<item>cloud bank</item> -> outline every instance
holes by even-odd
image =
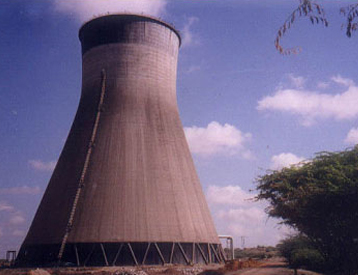
[[[186,47],[199,44],[197,37],[193,34],[192,29],[192,25],[199,21],[200,20],[196,17],[190,17],[184,26],[181,31],[182,43],[181,47]]]
[[[271,159],[271,162],[270,169],[277,170],[279,170],[285,167],[289,167],[290,165],[297,164],[305,160],[305,158],[301,157],[299,157],[291,153],[282,153],[278,155],[274,155]]]
[[[355,84],[353,80],[346,78],[341,77],[343,76],[338,75],[336,76],[334,76],[330,79],[334,82],[341,85],[346,86],[346,87],[355,86]]]
[[[227,124],[222,125],[214,120],[205,128],[195,126],[189,127],[184,128],[185,133],[191,152],[198,155],[203,156],[210,156],[219,154],[234,155],[239,154],[245,158],[250,158],[251,156],[250,152],[245,148],[245,144],[251,140],[251,133],[243,133],[233,125]]]
[[[234,186],[230,185],[228,186],[223,187],[215,186],[211,186],[208,188],[206,196],[209,203],[211,204],[228,205],[226,204],[241,206],[247,204],[247,201],[254,197],[243,190],[238,186]]]
[[[293,85],[297,88],[299,89],[303,88],[306,81],[306,79],[304,77],[300,76],[296,76],[292,74],[289,74],[288,76],[290,80],[292,85]]]
[[[125,12],[132,13],[136,13],[155,16],[160,16],[165,12],[166,2],[165,0],[54,0],[54,7],[56,11],[72,16],[83,22],[91,19],[96,16],[107,14],[121,13]]]
[[[13,206],[4,201],[0,201],[0,241],[1,245],[0,250],[2,252],[9,250],[18,249],[23,236],[24,236],[29,224],[27,224],[27,221],[23,212],[18,210]]]
[[[358,118],[358,104],[355,103],[358,101],[358,88],[352,80],[344,78],[338,75],[331,78],[331,81],[347,88],[344,92],[332,94],[306,90],[302,87],[297,89],[298,85],[304,84],[303,79],[296,80],[295,88],[289,88],[285,89],[281,87],[272,95],[266,96],[259,101],[257,107],[258,111],[276,111],[295,115],[299,117],[302,125],[307,126],[314,124],[317,120],[324,119],[347,120]]]
[[[56,161],[52,161],[46,162],[39,160],[29,160],[28,162],[30,166],[31,167],[35,170],[42,171],[53,171],[55,167],[57,162]]]
[[[25,185],[25,186],[16,187],[8,188],[0,188],[0,195],[17,195],[21,194],[36,195],[41,193],[41,191],[40,187],[36,186],[34,187],[30,187]]]
[[[352,128],[348,133],[346,139],[345,138],[345,143],[353,145],[358,144],[358,128]]]
[[[230,185],[226,186],[218,186],[212,185],[207,189],[206,196],[218,233],[218,234],[231,235],[234,237],[235,247],[240,247],[240,240],[243,235],[246,239],[246,246],[251,247],[259,245],[276,245],[281,239],[285,238],[290,231],[287,227],[283,226],[278,229],[277,222],[279,221],[273,219],[269,219],[264,210],[267,206],[266,204],[253,201],[252,199],[256,194],[246,192],[239,187]]]
[[[26,220],[25,219],[22,215],[19,214],[15,214],[17,215],[12,216],[9,221],[10,224],[13,225],[19,225],[25,223]]]
[[[2,211],[6,211],[6,212],[14,210],[14,207],[3,201],[0,201],[0,212]]]

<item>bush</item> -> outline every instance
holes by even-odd
[[[258,195],[256,196],[257,200],[267,200],[269,204],[268,213],[270,217],[280,218],[283,224],[290,226],[306,236],[314,242],[314,247],[320,251],[326,262],[326,267],[332,271],[338,271],[342,274],[358,274],[358,172],[358,144],[354,148],[339,152],[322,152],[318,154],[311,160],[276,171],[270,171],[265,175],[258,177],[257,184]]]
[[[236,248],[234,252],[235,258],[236,259],[250,258],[255,259],[263,259],[270,258],[276,256],[277,256],[277,250],[275,247],[271,247],[259,246],[255,248],[248,248],[242,249]]]
[[[310,248],[301,248],[303,249],[299,249],[292,251],[291,258],[291,264],[293,268],[303,268],[305,269],[318,271],[322,270],[322,269],[324,265],[324,260],[321,254],[317,250]]]
[[[324,266],[324,259],[321,254],[318,250],[314,248],[314,246],[308,238],[302,235],[298,235],[284,240],[277,246],[282,256],[286,258],[291,268],[303,268],[311,270],[317,271],[321,270]]]

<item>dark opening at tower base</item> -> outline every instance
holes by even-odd
[[[165,242],[157,243],[150,243],[133,242],[129,243],[68,243],[60,262],[58,259],[58,253],[60,248],[60,244],[52,245],[39,245],[23,247],[20,251],[16,261],[16,267],[47,266],[118,266],[151,265],[174,264],[182,264],[186,265],[199,264],[223,263],[225,259],[224,253],[220,244],[198,243],[169,243]]]

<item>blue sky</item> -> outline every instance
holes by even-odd
[[[353,1],[316,1],[325,7],[330,26],[326,29],[321,25],[312,26],[306,18],[298,19],[281,43],[288,47],[300,46],[303,50],[299,55],[282,56],[275,50],[274,43],[276,32],[288,16],[299,4],[298,0],[107,0],[2,0],[0,4],[0,197],[0,259],[8,249],[18,249],[30,224],[63,146],[76,111],[81,89],[81,58],[78,30],[82,23],[96,15],[123,11],[138,12],[157,16],[173,24],[180,30],[183,40],[179,55],[177,89],[180,114],[200,179],[219,233],[233,235],[237,246],[241,246],[241,236],[246,236],[246,246],[274,244],[287,233],[287,229],[276,225],[277,221],[268,219],[264,213],[265,205],[251,202],[247,199],[255,195],[248,191],[254,188],[254,179],[268,169],[278,169],[289,164],[313,157],[316,152],[344,150],[358,142],[358,96],[356,56],[357,37],[347,38],[341,27],[345,18],[339,14],[339,8],[346,6]]]

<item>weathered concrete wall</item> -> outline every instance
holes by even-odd
[[[141,20],[138,16],[135,20],[122,21],[119,35],[114,34],[115,39],[107,43],[87,35],[92,29],[85,25],[80,34],[83,46],[83,74],[81,99],[74,122],[62,153],[23,246],[61,243],[70,214],[87,151],[97,111],[97,107],[101,91],[101,70],[106,71],[106,87],[103,107],[95,142],[84,184],[75,213],[73,226],[68,239],[68,243],[154,242],[220,243],[201,187],[194,166],[184,134],[177,107],[176,96],[176,78],[179,37],[170,27],[154,20]],[[96,28],[95,20],[89,23]]]

